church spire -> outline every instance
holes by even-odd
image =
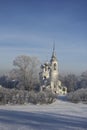
[[[55,41],[53,44],[53,50],[51,60],[52,61],[56,60],[55,48]]]
[[[55,42],[54,40],[53,47],[53,51],[52,56],[55,56]]]

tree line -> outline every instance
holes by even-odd
[[[67,88],[67,91],[70,92],[75,91],[79,89],[84,88],[84,89],[87,88],[87,70],[85,73],[84,71],[81,75],[77,76],[74,74],[70,74],[66,76],[60,76],[60,81],[61,79],[63,86],[64,84]]]

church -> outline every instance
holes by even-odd
[[[54,45],[52,55],[50,61],[45,63],[42,65],[41,66],[41,72],[39,73],[40,83],[40,87],[41,91],[45,91],[43,90],[48,89],[50,90],[54,93],[59,94],[63,94],[61,95],[67,94],[67,88],[66,87],[61,85],[61,81],[59,79],[59,73],[58,66],[58,62],[55,52],[55,47]]]

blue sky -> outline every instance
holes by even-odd
[[[39,58],[42,63],[50,59],[52,53],[53,41],[55,41],[56,47],[56,53],[59,63],[59,69],[60,73],[72,73],[79,74],[87,70],[87,0],[0,0],[0,72],[4,70],[4,71],[8,70],[12,68],[12,63],[16,56],[21,55],[26,55],[35,56],[39,57]]]

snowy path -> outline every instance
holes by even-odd
[[[19,105],[12,106],[10,105],[0,106],[0,130],[87,130],[87,105],[83,104],[75,104],[67,102],[60,101],[56,101],[56,102],[50,105],[30,105],[32,104],[27,105],[23,105],[19,106]]]

